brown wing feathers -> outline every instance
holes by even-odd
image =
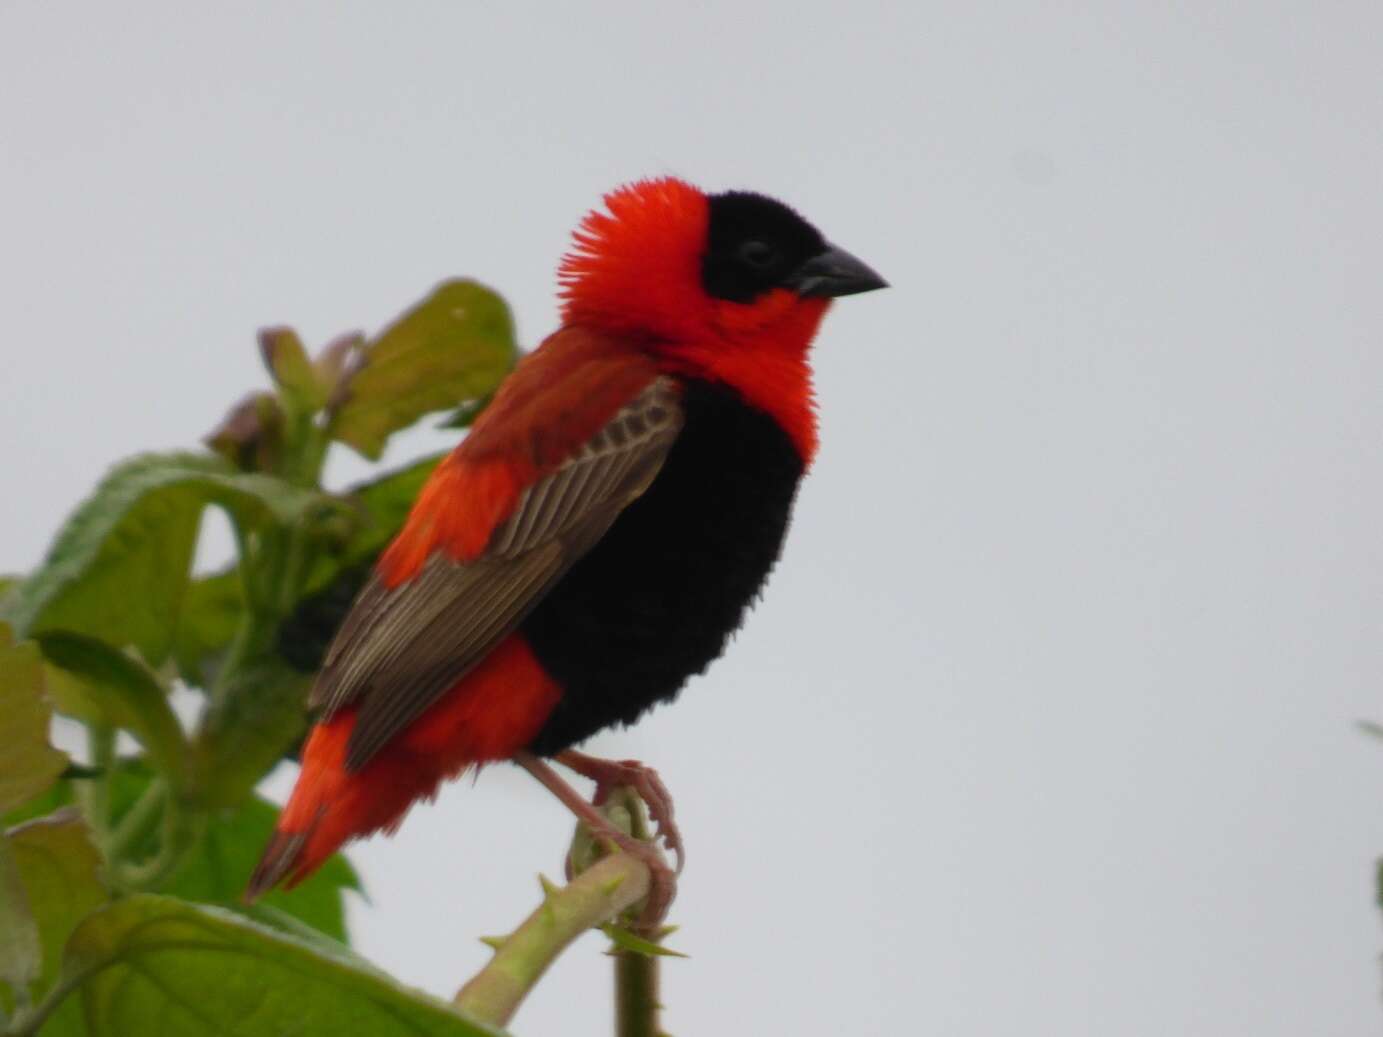
[[[377,576],[367,585],[335,639],[310,697],[310,705],[322,708],[327,719],[345,705],[360,700],[360,712],[350,737],[346,767],[355,771],[472,668],[515,627],[561,575],[601,537],[622,510],[652,483],[681,427],[682,415],[676,386],[668,378],[657,378],[624,405],[597,433],[554,470],[525,490],[509,517],[496,527],[482,556],[469,563],[457,563],[441,552],[433,553],[416,577],[390,589]]]

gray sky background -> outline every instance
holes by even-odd
[[[1379,1031],[1382,939],[1370,878],[1383,848],[1383,745],[1357,733],[1355,719],[1382,718],[1383,391],[1383,7],[1371,3],[975,4],[43,4],[0,1],[0,437],[6,445],[0,571],[33,566],[56,525],[110,463],[137,450],[191,445],[244,390],[264,383],[252,337],[257,326],[289,321],[314,343],[349,328],[377,329],[446,275],[475,274],[509,296],[528,345],[555,326],[554,268],[577,218],[620,181],[673,172],[710,188],[751,187],[782,196],[891,279],[894,289],[839,304],[817,345],[824,446],[769,593],[726,659],[670,708],[591,747],[655,761],[674,791],[691,854],[674,918],[688,959],[665,967],[672,1033],[1355,1034]],[[351,911],[358,946],[400,978],[445,995],[486,959],[476,935],[505,930],[534,905],[537,870],[556,875],[570,824],[547,794],[512,768],[493,768],[354,853],[372,898]],[[514,1022],[522,1035],[608,1033],[608,963],[591,938],[563,960]],[[391,462],[450,441],[429,431],[396,443]],[[369,469],[344,453],[330,467],[341,484]]]

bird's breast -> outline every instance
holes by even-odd
[[[804,464],[790,436],[775,420],[726,386],[693,380],[685,383],[683,430],[650,488],[622,513],[599,543],[569,571],[519,628],[543,667],[563,686],[563,697],[531,746],[537,753],[552,754],[614,723],[630,723],[654,703],[675,696],[685,681],[720,655],[731,633],[739,626],[778,557]]]

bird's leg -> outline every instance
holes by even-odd
[[[650,870],[649,892],[637,927],[643,934],[656,935],[676,892],[676,872],[669,866],[656,845],[633,837],[616,827],[545,762],[529,753],[522,752],[514,756],[514,762],[525,769],[551,792],[598,838],[607,838],[622,850],[644,863]]]
[[[624,786],[631,788],[645,804],[655,825],[656,835],[677,858],[676,872],[680,875],[685,861],[684,845],[675,821],[672,799],[656,770],[637,761],[629,760],[618,761],[595,757],[573,750],[567,750],[554,756],[557,761],[575,772],[596,782],[594,802],[597,806],[603,805],[611,792],[617,787]]]

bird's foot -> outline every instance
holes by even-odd
[[[656,770],[638,761],[603,759],[569,749],[554,757],[559,763],[597,783],[593,801],[596,806],[603,806],[612,792],[618,787],[628,787],[643,801],[655,826],[655,841],[660,840],[677,858],[676,874],[681,874],[685,861],[684,846],[680,832],[675,822],[672,798]]]
[[[677,888],[677,871],[670,867],[656,843],[638,838],[619,828],[594,806],[588,802],[543,761],[527,753],[518,753],[514,759],[554,794],[569,809],[597,840],[606,840],[643,863],[649,870],[649,890],[635,928],[638,933],[651,939],[657,938]],[[606,797],[615,786],[624,785],[635,790],[647,804],[649,798],[639,789],[640,783],[658,791],[647,793],[657,799],[659,813],[665,816],[674,841],[680,847],[680,838],[671,820],[671,803],[655,772],[636,763],[605,761],[577,753],[579,768],[561,756],[555,757],[582,774],[587,761],[616,768],[633,767],[645,772],[643,782],[617,781],[603,789]],[[600,781],[596,778],[598,786],[596,802],[601,804]],[[654,815],[654,807],[649,804],[650,817]],[[659,822],[659,833],[663,830],[663,822]],[[627,773],[620,770],[605,773]]]
[[[643,862],[649,868],[649,889],[642,909],[633,927],[634,931],[655,941],[661,933],[666,916],[677,891],[677,874],[655,844],[628,835],[607,822],[605,828],[594,833],[599,837],[607,837],[624,852]]]

